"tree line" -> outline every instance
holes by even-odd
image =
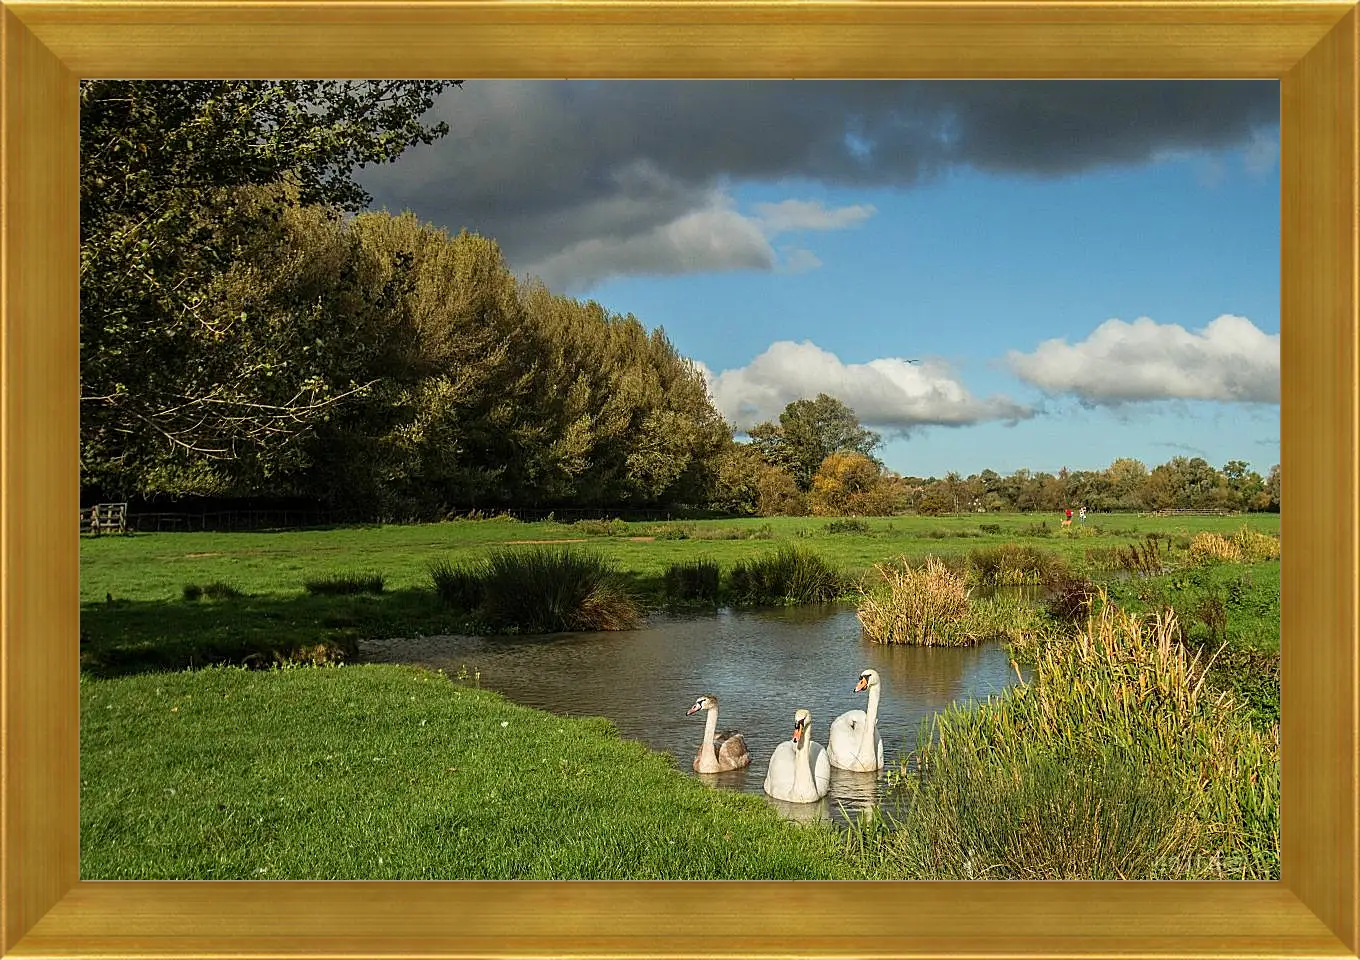
[[[291,498],[381,519],[431,519],[452,510],[505,507],[702,507],[736,514],[946,512],[980,509],[1054,509],[1080,501],[1092,509],[1157,509],[1170,506],[1278,509],[1278,467],[1264,480],[1237,460],[1217,471],[1202,460],[1176,459],[1150,471],[1133,460],[1096,473],[950,475],[941,480],[897,476],[873,456],[882,441],[833,396],[794,401],[776,420],[755,426],[743,442],[714,408],[701,375],[660,330],[512,274],[494,240],[465,232],[453,236],[412,216],[362,212],[370,201],[353,172],[448,134],[448,126],[422,121],[437,95],[457,81],[83,81],[81,85],[81,484],[85,499]]]

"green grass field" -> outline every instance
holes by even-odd
[[[869,533],[827,533],[827,518],[766,518],[626,524],[621,535],[595,535],[588,524],[522,523],[507,519],[260,533],[135,534],[81,540],[81,601],[103,601],[107,596],[138,601],[179,600],[184,583],[229,582],[249,594],[288,597],[302,594],[304,581],[341,572],[382,572],[389,590],[427,586],[430,561],[480,556],[490,547],[529,541],[576,541],[577,546],[599,549],[644,583],[658,583],[669,564],[706,556],[727,567],[739,560],[774,552],[782,542],[810,546],[847,573],[864,572],[874,563],[893,556],[959,555],[981,546],[1021,541],[1053,550],[1076,563],[1089,548],[1124,546],[1152,531],[1187,538],[1200,531],[1230,533],[1245,525],[1262,532],[1279,533],[1279,515],[1262,514],[1237,517],[1143,517],[1128,515],[1095,515],[1069,532],[1060,530],[1058,518],[1027,515],[975,515],[937,518],[912,516],[867,520]],[[660,539],[676,529],[693,532],[684,539]],[[1046,524],[1047,537],[1027,532]],[[996,525],[998,533],[982,533],[981,525]]]
[[[1279,561],[1202,567],[1184,565],[1186,545],[1196,532],[1278,531],[1278,516],[1153,518],[1095,516],[1069,534],[1054,518],[1011,516],[870,519],[866,532],[831,533],[824,518],[705,521],[662,524],[525,524],[503,519],[436,524],[265,533],[116,535],[82,541],[82,874],[87,878],[731,877],[735,878],[904,876],[901,859],[885,858],[872,836],[787,824],[759,798],[715,792],[673,769],[669,759],[617,738],[607,721],[561,719],[431,673],[405,668],[362,666],[249,670],[210,663],[265,665],[281,657],[324,658],[317,645],[344,653],[357,638],[457,632],[468,623],[434,596],[428,572],[431,562],[469,560],[520,542],[567,541],[606,557],[648,603],[659,603],[663,575],[670,564],[708,558],[727,570],[790,545],[815,552],[852,579],[892,557],[955,556],[986,546],[1017,542],[1057,553],[1073,571],[1103,582],[1116,601],[1135,610],[1174,605],[1193,645],[1226,646],[1216,678],[1236,693],[1263,728],[1278,720]],[[1119,578],[1094,558],[1153,532],[1161,534],[1174,572],[1150,578]],[[303,583],[366,573],[383,577],[383,592],[315,595]],[[241,595],[187,600],[190,585],[227,584]]]
[[[859,875],[832,829],[805,829],[781,819],[760,797],[710,790],[635,742],[620,740],[604,719],[568,719],[519,706],[425,670],[375,665],[257,671],[225,667],[82,683],[82,875],[88,879],[195,879],[850,878]]]

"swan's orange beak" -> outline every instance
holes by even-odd
[[[867,679],[861,677],[854,688],[854,692],[858,693],[867,689],[868,685]]]
[[[686,712],[687,716],[693,714],[699,710],[699,706],[696,704],[690,707]]]
[[[803,727],[801,723],[794,725],[792,737],[793,743],[799,743],[801,738],[801,734],[803,731]]]

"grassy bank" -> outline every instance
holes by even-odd
[[[1278,721],[1279,560],[1233,561],[1231,549],[1201,535],[1277,531],[1279,518],[1094,518],[1072,534],[1030,517],[956,517],[829,522],[812,518],[655,524],[522,524],[504,520],[264,534],[166,534],[82,541],[82,867],[87,878],[592,877],[1268,876],[1276,866],[1269,793],[1279,766],[1264,737]],[[786,823],[761,798],[710,790],[638,744],[620,741],[605,721],[558,718],[419,670],[369,666],[190,670],[221,661],[262,666],[282,660],[326,661],[349,659],[361,638],[468,632],[485,612],[486,583],[458,571],[482,570],[498,555],[518,571],[501,601],[508,617],[525,614],[518,597],[541,594],[515,560],[566,549],[599,558],[598,571],[621,591],[655,605],[731,600],[744,583],[750,602],[790,602],[804,586],[853,596],[877,563],[953,571],[959,590],[1054,582],[1076,585],[1043,608],[1012,596],[970,599],[958,642],[1003,638],[1038,667],[1039,684],[976,709],[953,711],[942,727],[953,752],[931,752],[905,826],[880,825],[850,838]],[[1190,658],[1220,651],[1202,690],[1167,647],[1151,659],[1077,657],[1080,617],[1062,605],[1087,590],[1086,576],[1105,584],[1112,601],[1133,611],[1175,610]],[[1114,742],[1101,724],[1143,713],[1159,718],[1156,731],[1132,725],[1123,751],[1062,742],[1057,733]],[[1120,693],[1126,683],[1170,684],[1162,701]],[[1190,789],[1204,768],[1223,789],[1211,798]],[[886,624],[908,638],[915,620],[892,620],[905,601],[884,609]],[[1238,560],[1271,545],[1242,535]],[[1242,706],[1215,714],[1225,690]],[[445,571],[441,598],[430,567]],[[941,624],[950,611],[920,608]],[[1130,576],[1131,563],[1155,575]]]
[[[514,705],[495,694],[467,687],[436,674],[398,667],[350,666],[257,671],[228,668],[82,681],[81,866],[84,879],[711,878],[852,878],[859,875],[831,828],[809,829],[784,821],[759,797],[710,790],[637,743],[620,740],[606,720],[564,718]]]

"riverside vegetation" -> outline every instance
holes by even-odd
[[[82,542],[82,872],[87,878],[538,877],[1014,877],[1278,877],[1279,518],[1101,516],[1070,532],[1019,514],[987,517],[898,517],[835,523],[805,518],[641,524],[523,524],[502,517],[427,525],[248,534],[133,535]],[[630,627],[650,609],[821,601],[857,600],[867,636],[885,642],[1004,642],[1033,679],[983,703],[950,708],[888,772],[908,802],[901,818],[863,822],[847,832],[786,822],[758,798],[709,790],[598,719],[569,719],[517,706],[461,677],[354,662],[359,637]]]

